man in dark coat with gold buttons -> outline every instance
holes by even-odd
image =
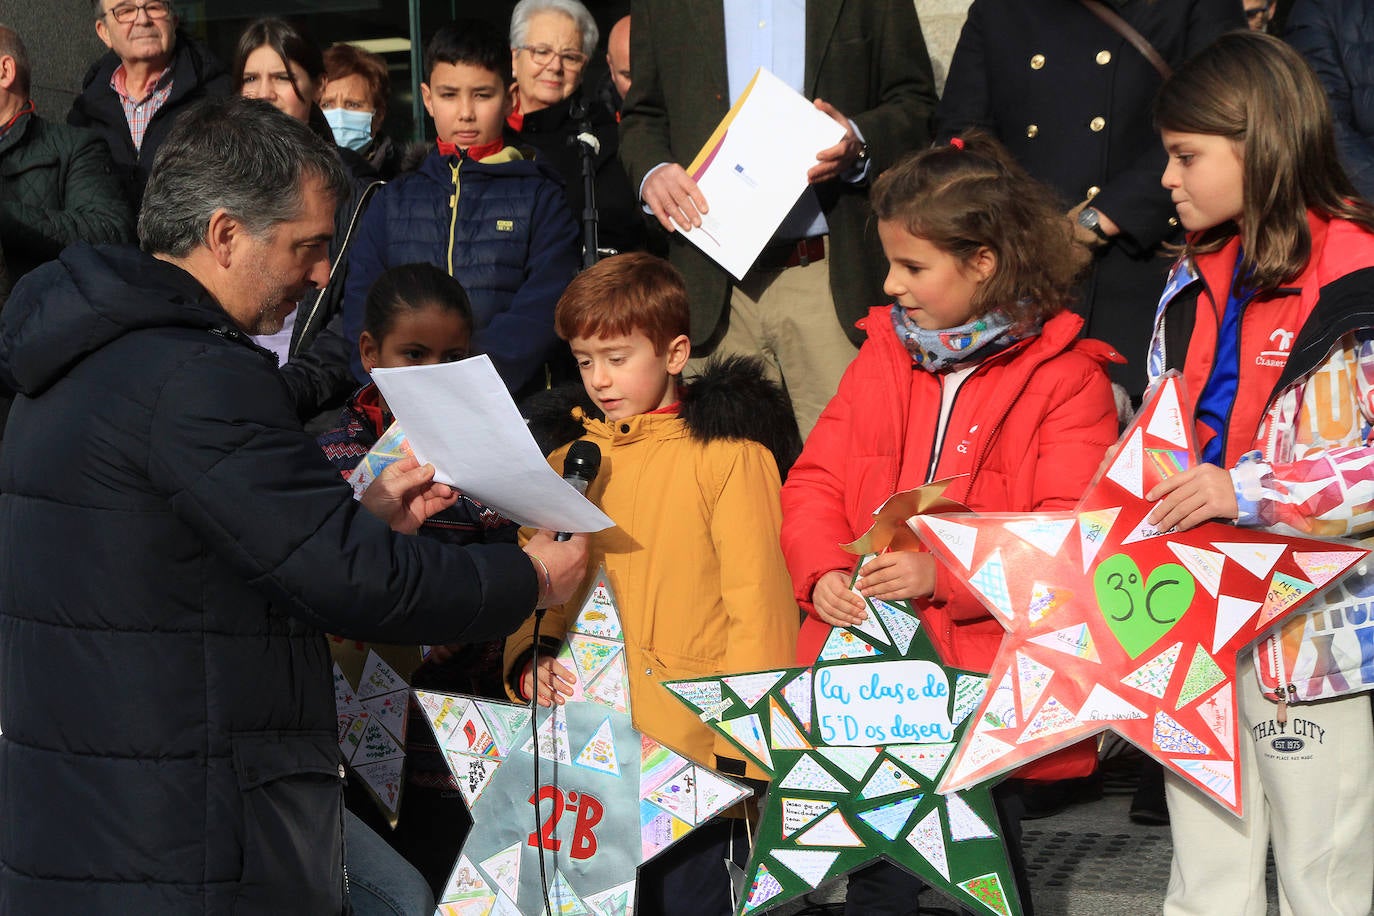
[[[1077,310],[1087,318],[1085,334],[1112,343],[1130,362],[1114,369],[1114,379],[1138,400],[1145,382],[1144,361],[1154,311],[1170,261],[1158,251],[1162,242],[1179,240],[1170,195],[1159,184],[1167,160],[1151,118],[1152,100],[1164,77],[1130,41],[1087,7],[1109,7],[1145,38],[1168,67],[1175,67],[1223,32],[1246,25],[1239,0],[1061,0],[974,0],[952,59],[942,100],[937,110],[937,133],[942,142],[973,126],[993,132],[1032,175],[1057,189],[1076,222],[1080,240],[1094,250],[1094,268],[1084,281]]]

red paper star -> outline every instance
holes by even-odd
[[[962,789],[1110,728],[1237,814],[1241,813],[1234,683],[1237,653],[1365,557],[1368,551],[1350,543],[1293,538],[1212,522],[1181,533],[1161,533],[1146,521],[1153,504],[1142,498],[1156,483],[1195,464],[1192,429],[1180,410],[1180,382],[1167,376],[1125,435],[1110,467],[1095,481],[1075,512],[913,517],[909,524],[937,556],[961,576],[1007,630],[991,670],[987,693],[938,790]]]

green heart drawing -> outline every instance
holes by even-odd
[[[1139,568],[1128,554],[1116,554],[1101,562],[1094,573],[1094,588],[1101,613],[1118,641],[1132,659],[1137,658],[1163,638],[1179,621],[1189,609],[1196,591],[1196,581],[1186,568],[1176,563],[1168,563],[1155,568],[1143,583]]]

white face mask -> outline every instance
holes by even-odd
[[[356,151],[365,147],[372,140],[371,127],[374,113],[366,111],[353,111],[343,108],[324,109],[324,116],[330,127],[336,142],[340,146]]]

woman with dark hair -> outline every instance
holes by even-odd
[[[318,103],[325,81],[324,55],[295,25],[278,18],[262,18],[248,25],[238,41],[231,70],[233,91],[240,96],[259,99],[307,125],[330,143],[355,179],[351,195],[337,204],[334,235],[330,245],[330,276],[324,289],[308,294],[280,332],[255,338],[258,344],[276,353],[303,423],[318,419],[310,428],[316,432],[326,429],[337,410],[355,387],[348,365],[353,349],[339,332],[339,315],[345,276],[347,248],[368,201],[380,182],[375,172],[357,152],[338,145]]]
[[[637,195],[618,159],[618,124],[614,111],[581,90],[585,67],[597,45],[600,36],[594,19],[580,0],[521,0],[514,8],[509,29],[514,77],[513,107],[508,124],[562,176],[571,212],[580,219],[585,203],[581,148],[575,138],[585,132],[594,136],[599,147],[594,154],[596,204],[599,212],[599,247],[623,251],[642,249],[645,243],[645,226]]]
[[[376,178],[374,169],[357,153],[336,143],[333,132],[319,104],[326,80],[324,54],[294,25],[280,18],[262,18],[250,24],[241,35],[235,51],[231,72],[234,93],[249,98],[263,99],[284,113],[309,124],[315,132],[338,148],[344,164],[356,178]]]

